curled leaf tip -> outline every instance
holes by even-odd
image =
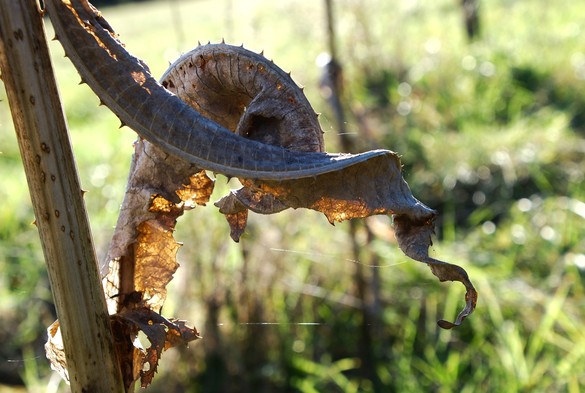
[[[454,322],[449,322],[445,320],[440,320],[437,322],[438,326],[444,329],[452,329],[452,328],[460,325],[466,317],[473,313],[477,302],[478,294],[470,280],[466,271],[461,267],[434,259],[429,257],[426,261],[434,275],[438,277],[440,281],[459,281],[465,286],[466,290],[465,299],[466,303],[465,307],[458,315]]]
[[[437,322],[438,326],[444,329],[449,329],[461,325],[464,319],[474,311],[477,302],[478,294],[470,280],[466,271],[459,266],[441,261],[430,257],[428,254],[428,248],[431,244],[431,236],[434,231],[434,224],[433,219],[421,220],[404,215],[394,215],[395,234],[400,247],[405,254],[413,259],[427,264],[433,273],[441,282],[446,281],[459,281],[465,286],[466,290],[465,301],[466,299],[466,306],[458,315],[454,323],[442,319]]]
[[[451,329],[457,326],[461,325],[464,319],[471,314],[474,310],[476,305],[478,294],[476,290],[471,286],[469,287],[466,285],[467,290],[466,295],[466,306],[458,315],[455,322],[451,322],[444,320],[440,320],[437,322],[438,326],[444,329]]]

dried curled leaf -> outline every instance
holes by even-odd
[[[132,304],[125,304],[126,300],[133,304],[148,304],[154,309],[160,309],[166,296],[166,286],[177,268],[176,255],[179,245],[172,236],[177,220],[185,211],[208,202],[214,186],[214,181],[202,170],[185,161],[169,155],[145,141],[140,140],[135,143],[135,153],[133,158],[126,192],[112,241],[108,252],[105,276],[105,286],[111,312],[114,312]],[[135,300],[136,292],[142,296]]]
[[[143,388],[152,382],[162,352],[173,346],[186,343],[199,337],[197,331],[186,326],[184,321],[168,320],[155,312],[161,308],[166,298],[166,287],[179,266],[176,257],[180,244],[175,241],[173,234],[177,220],[185,211],[207,203],[213,190],[214,181],[208,177],[205,171],[166,153],[140,139],[136,144],[126,193],[108,255],[108,271],[103,281],[108,300],[110,313],[114,314],[111,319],[125,384],[127,388],[140,378]],[[140,331],[144,332],[152,345],[144,351],[135,339]]]
[[[246,227],[248,215],[248,208],[241,203],[234,195],[234,193],[231,193],[214,203],[219,208],[220,212],[224,214],[230,228],[230,236],[234,242],[238,242]]]
[[[282,181],[243,181],[248,191],[239,190],[215,204],[228,218],[232,232],[243,233],[245,222],[239,221],[236,229],[228,216],[241,213],[244,207],[259,213],[270,214],[286,206],[294,208],[307,208],[322,212],[331,223],[354,218],[361,218],[378,214],[392,215],[394,220],[395,234],[401,249],[410,258],[427,264],[433,273],[442,281],[460,281],[466,288],[466,306],[453,323],[442,320],[438,322],[440,327],[448,329],[461,324],[464,318],[473,312],[477,301],[477,293],[465,271],[461,267],[431,258],[428,254],[436,213],[414,198],[401,174],[401,165],[398,156],[384,155],[338,171],[324,174],[311,178]],[[269,200],[273,203],[262,203]]]
[[[441,282],[446,281],[460,281],[466,288],[466,293],[465,298],[466,304],[465,308],[461,311],[454,322],[450,322],[443,320],[437,322],[440,327],[446,329],[450,329],[461,324],[464,319],[474,311],[477,302],[478,294],[464,269],[456,265],[451,264],[432,258],[428,255],[428,248],[432,244],[431,237],[434,232],[434,220],[419,221],[415,221],[406,215],[396,215],[393,217],[395,228],[395,233],[400,248],[406,255],[413,259],[427,264],[433,273]]]
[[[284,210],[289,207],[277,199],[274,195],[265,193],[250,187],[243,187],[230,193],[222,198],[214,204],[225,217],[230,227],[230,236],[236,242],[238,242],[246,227],[248,215],[248,209],[255,212],[263,214],[273,214]]]
[[[135,309],[127,310],[112,316],[112,326],[118,349],[123,347],[124,351],[120,352],[122,367],[126,383],[132,382],[140,378],[141,385],[144,389],[151,383],[157,369],[159,359],[165,350],[178,345],[185,345],[194,340],[202,338],[197,330],[186,325],[185,321],[179,320],[169,320],[148,308],[143,307]],[[144,350],[137,340],[138,331],[143,331],[151,345]],[[129,346],[133,349],[128,350]]]
[[[149,313],[164,302],[166,287],[176,268],[176,252],[178,245],[171,236],[178,217],[187,209],[207,202],[214,184],[200,169],[206,169],[241,177],[245,187],[218,204],[230,223],[232,238],[239,239],[246,226],[247,209],[262,213],[274,213],[288,207],[313,209],[324,213],[330,223],[377,214],[393,214],[400,247],[408,256],[428,264],[439,280],[460,280],[467,288],[466,307],[454,323],[440,322],[442,328],[457,325],[474,310],[477,294],[463,269],[428,257],[428,249],[435,213],[413,197],[401,174],[399,156],[389,151],[374,151],[356,155],[340,155],[310,152],[323,152],[322,133],[315,113],[290,77],[271,62],[246,50],[223,44],[201,48],[182,57],[163,77],[163,84],[194,107],[190,108],[159,85],[151,76],[146,65],[126,52],[109,25],[85,0],[49,2],[50,16],[69,57],[101,100],[124,121],[159,147],[138,141],[126,195],[108,257],[102,271],[106,274],[108,298],[120,302],[115,305],[123,335],[140,328],[151,332],[153,350],[145,354],[145,362],[150,365],[142,384],[151,382],[161,351],[171,339],[161,341],[162,330],[175,331]],[[186,90],[190,86],[195,89],[194,95]],[[158,324],[156,328],[149,328],[149,322]],[[145,308],[144,314],[131,314]],[[180,155],[181,159],[167,153]]]

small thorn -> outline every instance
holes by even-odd
[[[222,37],[221,43],[224,44],[225,44],[225,39]]]
[[[240,46],[240,48],[244,48],[244,44],[242,43]]]
[[[59,39],[58,40],[58,36],[56,33],[52,39],[52,41],[58,41]]]
[[[208,45],[210,45],[211,44],[209,40],[207,44]]]
[[[99,106],[105,106],[105,102],[104,101],[100,99],[98,105]]]
[[[198,39],[198,46],[201,46],[201,43]]]
[[[318,113],[316,112],[314,113],[316,118],[318,118],[321,114],[322,113]]]
[[[264,57],[264,50],[263,50],[258,54],[263,57]]]
[[[122,120],[121,123],[119,127],[118,128],[120,129],[126,126],[126,122],[125,124]]]
[[[86,83],[82,78],[78,84],[79,85],[85,84]]]
[[[33,220],[31,224],[35,226],[37,226],[37,220],[35,220],[37,219]]]
[[[82,189],[80,189],[82,197],[86,196],[84,195],[89,191]]]

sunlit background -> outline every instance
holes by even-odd
[[[337,58],[343,68],[345,129],[356,149],[385,148],[401,153],[405,177],[416,197],[440,213],[432,254],[466,268],[480,295],[476,312],[459,327],[449,332],[436,327],[437,319],[452,319],[463,306],[464,288],[458,283],[439,283],[426,266],[405,257],[396,246],[389,216],[330,226],[324,216],[308,210],[287,211],[271,216],[253,215],[239,245],[230,240],[228,225],[212,204],[200,207],[180,218],[175,238],[184,244],[179,253],[180,264],[162,314],[187,320],[199,329],[204,338],[189,346],[164,352],[151,392],[585,392],[585,51],[585,3],[565,0],[480,0],[476,35],[469,37],[460,0],[333,0]],[[328,151],[340,151],[339,126],[319,87],[324,55],[330,52],[324,1],[156,0],[99,6],[130,52],[145,61],[157,78],[172,60],[200,43],[225,41],[265,53],[300,83],[321,119]],[[44,354],[45,329],[56,317],[5,91],[0,88],[0,287],[0,392],[65,392],[69,389],[50,369]],[[57,42],[51,41],[51,49],[92,226],[98,256],[103,259],[123,196],[135,134],[109,112],[80,80]],[[235,186],[219,175],[213,201]]]

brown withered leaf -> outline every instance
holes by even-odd
[[[219,208],[220,212],[224,214],[230,228],[230,236],[234,242],[238,242],[246,227],[248,215],[248,208],[241,203],[235,196],[233,192],[213,204]]]
[[[456,265],[451,264],[432,258],[428,254],[428,248],[432,244],[431,237],[434,233],[434,217],[427,221],[420,221],[412,220],[407,214],[400,214],[393,217],[395,229],[395,233],[400,249],[408,256],[413,259],[427,264],[430,268],[433,274],[441,281],[460,281],[466,288],[465,303],[465,307],[458,315],[455,322],[449,322],[445,320],[441,320],[437,322],[440,327],[446,329],[450,329],[461,324],[464,319],[474,311],[477,302],[478,294],[464,269]]]
[[[274,214],[289,208],[274,196],[249,187],[244,187],[229,193],[214,204],[226,218],[230,227],[230,237],[236,242],[238,242],[246,227],[248,215],[248,209],[255,212],[263,214]]]
[[[214,181],[207,176],[206,172],[184,161],[163,152],[155,146],[139,139],[135,144],[135,153],[133,158],[126,192],[114,234],[102,272],[105,276],[104,283],[110,311],[115,312],[127,306],[148,304],[155,309],[160,309],[166,296],[166,286],[177,268],[176,255],[179,244],[172,238],[177,219],[187,210],[193,209],[197,205],[204,205],[208,202],[214,186]]]
[[[61,26],[61,36],[69,55],[103,101],[137,130],[163,146],[210,169],[222,169],[233,176],[235,169],[226,164],[240,160],[255,169],[240,168],[238,173],[254,178],[260,161],[259,151],[269,152],[252,143],[245,149],[235,149],[244,145],[206,118],[212,118],[238,134],[268,145],[275,144],[285,148],[281,155],[295,161],[289,151],[324,152],[322,133],[315,113],[301,91],[288,76],[273,63],[241,48],[222,45],[201,49],[179,59],[190,66],[175,64],[163,78],[163,84],[168,87],[195,88],[192,92],[173,91],[198,109],[203,116],[187,110],[153,81],[144,65],[128,54],[114,37],[112,28],[84,2],[75,2],[49,2],[60,11],[51,13],[55,26]],[[142,386],[149,385],[156,371],[161,354],[167,348],[199,337],[198,333],[181,322],[169,321],[153,311],[161,307],[165,299],[167,285],[177,268],[176,255],[179,245],[173,237],[176,220],[186,210],[207,202],[213,188],[213,182],[202,169],[166,153],[157,147],[139,140],[136,145],[126,193],[113,239],[102,271],[105,276],[107,298],[117,313],[111,318],[127,387],[140,377]],[[467,288],[466,307],[454,323],[440,321],[442,327],[449,328],[458,324],[474,310],[477,294],[463,269],[431,258],[428,254],[435,213],[414,198],[401,174],[400,160],[396,154],[383,154],[365,162],[314,177],[282,181],[260,181],[241,179],[245,188],[232,194],[218,204],[230,223],[232,239],[238,240],[246,226],[248,209],[265,214],[275,213],[287,207],[312,209],[324,213],[330,223],[377,214],[393,215],[400,248],[410,257],[428,264],[438,279],[462,281]],[[134,343],[139,330],[145,333],[151,345],[144,352]],[[289,166],[275,162],[265,167],[265,177],[268,170]],[[185,73],[184,68],[193,68],[193,63],[201,72]],[[227,52],[229,56],[218,56],[218,47]],[[245,63],[249,65],[235,70],[231,66]],[[242,156],[229,156],[234,151],[242,151]],[[282,177],[287,171],[275,171]],[[241,80],[252,81],[247,87]],[[83,29],[73,29],[80,22]],[[177,118],[192,121],[176,122]],[[71,29],[63,29],[69,22]],[[96,45],[105,50],[94,50]]]
[[[384,155],[338,171],[323,174],[316,177],[282,181],[259,181],[241,180],[248,191],[239,191],[215,203],[228,218],[232,231],[243,232],[242,222],[233,223],[228,216],[239,213],[245,207],[259,213],[269,214],[279,210],[283,206],[312,209],[324,213],[330,223],[356,218],[363,218],[373,215],[382,214],[393,215],[395,234],[401,249],[410,258],[427,264],[433,273],[442,281],[460,281],[466,288],[466,306],[453,323],[442,320],[438,322],[440,327],[448,329],[461,324],[464,318],[473,312],[477,299],[477,293],[466,273],[461,267],[431,258],[428,253],[434,228],[436,212],[420,202],[414,197],[402,176],[400,160],[397,155]],[[270,203],[263,204],[258,201],[278,201],[278,209],[274,209]]]
[[[337,171],[325,173],[314,177],[280,181],[241,181],[246,186],[261,192],[273,195],[280,203],[293,208],[306,208],[322,212],[331,223],[378,214],[405,214],[417,220],[424,219],[434,216],[435,212],[418,201],[412,194],[407,184],[402,177],[400,160],[397,154],[386,154]],[[270,211],[263,212],[255,205],[255,211],[270,214]],[[246,206],[246,200],[238,199]]]
[[[197,331],[189,327],[182,321],[167,320],[152,310],[160,310],[166,298],[166,287],[178,267],[176,256],[180,244],[175,241],[173,234],[177,220],[185,211],[207,203],[213,190],[214,182],[203,170],[167,154],[140,139],[136,144],[129,177],[127,189],[109,251],[105,268],[104,287],[107,297],[113,331],[124,380],[127,390],[138,378],[145,387],[152,381],[162,352],[170,347],[191,341],[199,337]],[[152,345],[146,350],[139,347],[135,339],[140,331],[144,331]]]
[[[110,321],[114,342],[114,346],[120,366],[125,387],[125,391],[132,391],[130,387],[139,379],[145,362],[145,351],[137,339],[139,329],[134,323],[130,323],[118,314],[114,314],[110,316]]]
[[[194,340],[201,338],[197,330],[186,325],[185,321],[168,319],[146,307],[126,310],[112,316],[112,326],[116,340],[117,348],[123,348],[121,362],[127,387],[140,377],[142,388],[147,387],[152,381],[157,369],[159,360],[164,351],[174,346],[185,345]],[[143,349],[136,340],[138,331],[142,331],[150,342],[150,347]]]
[[[65,381],[69,381],[69,376],[67,368],[67,364],[62,337],[60,330],[60,325],[58,319],[47,328],[47,341],[45,344],[45,350],[46,356],[50,363],[51,369],[57,372]]]

